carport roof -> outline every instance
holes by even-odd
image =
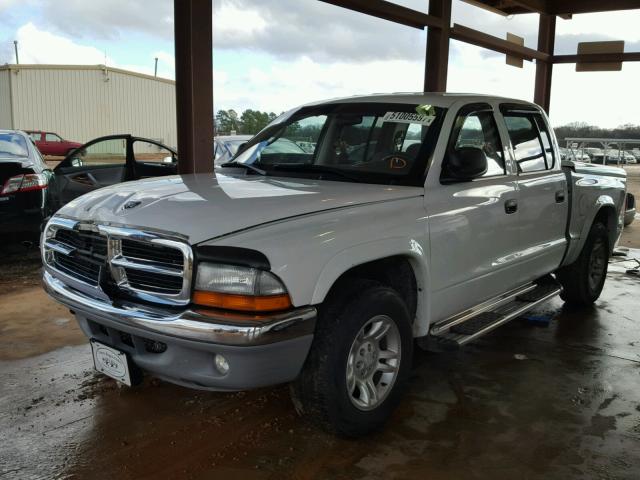
[[[560,16],[566,16],[574,14],[602,12],[619,10],[636,9],[640,7],[640,2],[637,0],[462,0],[468,3],[498,11],[506,15],[529,13],[539,13]]]
[[[428,12],[418,11],[387,0],[317,0],[417,29],[427,29],[427,41],[424,90],[428,92],[446,92],[450,40],[460,41],[505,54],[513,58],[536,62],[534,102],[549,110],[553,65],[561,63],[588,63],[595,64],[640,61],[640,52],[583,53],[578,52],[574,55],[556,55],[554,51],[556,16],[569,18],[574,14],[640,9],[640,0],[461,0],[470,4],[505,15],[535,13],[540,15],[537,48],[531,48],[452,22],[452,0],[429,0]],[[214,164],[209,159],[213,141],[212,22],[212,0],[174,0],[174,11],[178,145],[181,156],[180,173],[211,172]]]

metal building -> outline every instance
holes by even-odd
[[[0,128],[54,131],[66,139],[84,142],[103,135],[126,133],[157,140],[172,147],[177,146],[175,81],[99,65],[20,65],[0,65]]]

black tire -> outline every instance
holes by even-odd
[[[609,239],[606,226],[599,222],[593,224],[579,257],[574,263],[559,270],[556,275],[563,288],[561,298],[567,303],[578,306],[587,306],[592,304],[600,297],[606,278],[608,267],[609,251]]]
[[[299,414],[328,432],[346,437],[359,437],[381,428],[390,416],[400,401],[410,373],[413,350],[413,342],[410,319],[407,307],[395,290],[372,281],[355,280],[326,302],[321,308],[313,344],[300,376],[291,386],[292,399]],[[392,381],[381,373],[377,381],[384,394],[379,395],[379,402],[366,411],[353,404],[366,396],[357,387],[349,393],[347,386],[347,365],[356,337],[361,330],[371,325],[370,333],[377,326],[376,319],[382,319],[388,327],[390,341],[386,337],[377,344],[367,360],[368,374],[375,385],[378,366],[394,362],[395,376]],[[400,346],[399,360],[380,360],[376,354],[384,349],[387,354],[393,350],[386,341]],[[362,370],[351,367],[351,385],[360,385],[367,381],[360,376],[367,369],[366,365]],[[363,363],[357,355],[366,350],[358,345],[352,366]],[[361,397],[353,401],[353,395]],[[370,398],[378,396],[378,392]]]

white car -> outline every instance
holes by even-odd
[[[291,382],[295,407],[312,421],[340,435],[359,436],[381,427],[399,402],[409,379],[414,338],[462,346],[559,294],[568,302],[586,306],[597,300],[606,279],[607,262],[622,229],[626,176],[622,169],[560,161],[557,142],[544,112],[535,104],[489,96],[438,94],[395,94],[358,97],[306,105],[282,115],[249,142],[231,163],[212,174],[172,176],[131,182],[92,192],[66,205],[49,222],[43,234],[44,285],[50,295],[74,311],[83,331],[90,338],[96,369],[127,384],[136,384],[142,371],[187,387],[216,390],[238,390]],[[280,148],[302,138],[313,146],[313,150]]]

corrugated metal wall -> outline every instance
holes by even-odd
[[[0,129],[12,129],[13,125],[11,119],[11,109],[10,86],[9,77],[10,73],[9,70],[0,70]]]
[[[175,86],[172,82],[93,67],[61,67],[38,67],[20,68],[12,73],[13,107],[15,128],[54,131],[66,139],[84,142],[103,135],[126,133],[154,139],[173,147],[177,146],[175,102]]]

